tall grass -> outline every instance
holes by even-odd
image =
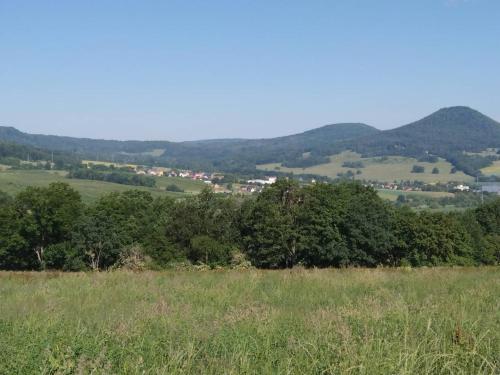
[[[396,270],[352,270],[233,271],[134,273],[126,272],[65,274],[61,273],[0,273],[0,374],[141,373],[184,374],[296,374],[499,374],[500,336],[500,268],[479,268]]]

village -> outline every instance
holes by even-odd
[[[263,179],[250,179],[241,184],[242,180],[237,186],[236,191],[227,188],[233,184],[225,182],[225,174],[214,172],[212,173],[199,171],[197,172],[185,169],[177,169],[162,167],[153,167],[149,168],[138,166],[134,167],[137,175],[145,175],[153,177],[173,177],[189,179],[204,182],[206,185],[211,187],[215,193],[222,193],[228,194],[236,192],[244,194],[260,193],[266,185],[270,185],[276,182],[277,178],[276,176],[267,176]]]

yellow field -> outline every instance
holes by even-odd
[[[395,180],[417,180],[429,183],[456,181],[473,181],[472,177],[468,176],[461,172],[453,174],[449,173],[453,165],[441,158],[437,163],[418,162],[415,158],[396,156],[391,156],[383,161],[380,157],[370,158],[363,158],[358,154],[350,151],[346,151],[330,157],[330,163],[304,168],[287,168],[278,163],[274,163],[258,165],[257,168],[263,170],[272,171],[291,172],[295,174],[312,174],[321,175],[333,178],[337,177],[337,173],[344,173],[350,170],[356,172],[356,168],[346,168],[341,165],[347,161],[362,161],[365,167],[360,169],[362,174],[354,176],[356,179],[375,180],[387,182],[391,182]],[[425,167],[425,173],[411,173],[412,165],[417,165]],[[430,173],[435,166],[441,171],[438,175]]]
[[[396,200],[399,195],[411,196],[414,195],[421,196],[429,198],[434,198],[453,197],[454,195],[453,193],[443,192],[439,192],[417,191],[409,191],[382,189],[378,189],[378,194],[381,198],[386,199],[393,201],[397,201]]]
[[[491,166],[481,169],[481,172],[485,175],[500,175],[500,161],[495,161]]]
[[[114,166],[119,168],[124,167],[135,168],[139,165],[133,164],[127,164],[117,163],[102,161],[86,160],[82,160],[82,164],[86,165],[89,164],[109,166]]]

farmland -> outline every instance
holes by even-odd
[[[52,182],[63,182],[67,183],[81,194],[84,201],[90,202],[94,201],[104,194],[112,192],[121,192],[132,189],[136,189],[151,192],[154,196],[165,195],[169,195],[175,197],[181,197],[187,194],[166,192],[165,187],[170,184],[175,184],[186,191],[186,193],[195,193],[201,190],[204,185],[202,182],[179,178],[167,177],[156,177],[157,184],[155,188],[125,185],[101,181],[97,181],[76,179],[69,179],[65,177],[67,172],[63,171],[25,170],[5,170],[0,172],[0,191],[4,191],[13,195],[29,186],[47,186]]]
[[[133,272],[121,271],[98,273],[0,273],[0,373],[18,374],[35,373],[67,373],[264,374],[287,373],[384,374],[497,374],[499,369],[500,335],[500,273],[497,267],[478,268],[371,269],[258,271],[258,270]]]
[[[496,160],[498,161],[494,161],[492,165],[484,168],[480,171],[484,174],[487,175],[495,175],[500,176],[500,161]]]
[[[442,192],[415,191],[407,192],[399,190],[380,189],[377,190],[380,197],[391,201],[395,201],[399,195],[412,196],[420,196],[430,198],[434,198],[453,197],[454,193]]]
[[[458,171],[454,174],[450,173],[452,166],[450,163],[442,159],[435,163],[419,162],[415,159],[401,156],[392,156],[384,158],[377,157],[373,158],[363,158],[358,154],[350,151],[346,151],[336,155],[330,156],[330,162],[326,164],[322,164],[310,167],[302,168],[287,168],[278,163],[274,163],[258,165],[258,169],[272,171],[291,172],[295,174],[315,174],[335,178],[340,173],[345,173],[350,170],[354,172],[359,169],[362,173],[353,177],[357,179],[374,180],[386,182],[391,182],[397,180],[417,180],[429,183],[455,181],[472,181],[473,178]],[[353,168],[343,167],[344,162],[362,162],[365,168]],[[424,173],[412,173],[411,170],[414,165],[422,166],[426,169]],[[439,168],[439,174],[431,174],[434,167]]]

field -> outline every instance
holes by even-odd
[[[428,198],[434,198],[453,197],[454,195],[453,193],[443,192],[437,192],[417,191],[413,191],[407,192],[399,190],[377,189],[378,193],[381,198],[387,199],[395,202],[399,195],[411,196],[415,195],[416,196],[422,196]]]
[[[0,273],[0,374],[68,374],[72,373],[119,374],[153,373],[158,374],[453,374],[498,374],[500,367],[500,273],[498,268],[371,269],[256,271],[178,271],[133,273],[124,271],[70,274],[56,273]]]
[[[132,189],[136,189],[151,192],[154,196],[167,195],[174,197],[181,197],[187,195],[182,193],[173,193],[164,191],[166,186],[173,183],[184,189],[186,193],[194,193],[200,191],[204,186],[203,182],[195,181],[187,179],[168,177],[157,177],[157,186],[154,188],[132,186],[106,182],[76,179],[69,179],[65,177],[67,172],[63,171],[25,170],[0,170],[0,191],[4,191],[13,195],[24,189],[28,186],[47,186],[52,182],[65,182],[69,184],[81,194],[84,201],[89,202],[94,201],[104,194],[112,192],[121,192]]]
[[[488,167],[481,169],[481,172],[485,175],[495,175],[500,176],[500,160],[498,161],[494,161],[492,165]]]
[[[358,169],[363,173],[354,177],[358,179],[375,180],[386,182],[392,182],[395,180],[417,180],[430,183],[454,181],[473,181],[472,177],[468,176],[461,172],[453,174],[449,173],[452,167],[450,163],[442,159],[435,163],[418,162],[416,159],[397,156],[391,156],[384,160],[379,157],[371,158],[361,158],[359,154],[347,151],[330,157],[330,163],[304,168],[287,168],[276,163],[257,165],[258,169],[271,171],[292,172],[295,174],[313,174],[327,176],[333,178],[337,177],[337,173],[345,173],[350,170],[354,172]],[[359,160],[364,164],[365,168],[350,168],[342,167],[344,162],[354,162]],[[411,173],[412,168],[415,164],[425,167],[425,173]],[[434,174],[431,173],[434,167],[438,167],[440,174]]]

